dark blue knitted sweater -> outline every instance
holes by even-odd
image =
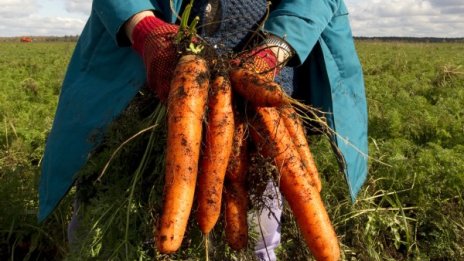
[[[196,0],[192,12],[192,17],[199,15],[200,19],[199,34],[214,46],[219,54],[239,51],[253,47],[253,43],[256,44],[256,40],[250,41],[251,37],[256,34],[255,32],[260,29],[261,24],[266,15],[267,4],[267,0]],[[288,67],[284,67],[281,71],[276,80],[290,96],[293,92],[293,80],[294,72],[293,68]]]

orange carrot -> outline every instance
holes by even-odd
[[[279,110],[281,113],[283,121],[290,135],[291,136],[301,158],[301,159],[318,191],[320,192],[322,187],[317,168],[308,143],[306,137],[303,125],[299,116],[294,109],[290,106],[280,107]]]
[[[225,233],[227,242],[230,247],[235,250],[241,250],[247,246],[248,238],[248,226],[247,222],[248,200],[248,194],[244,183],[239,183],[227,182],[225,185],[225,214]]]
[[[248,101],[256,106],[269,107],[275,107],[291,103],[291,99],[285,94],[280,85],[264,76],[245,69],[239,68],[240,69],[235,69],[230,72],[230,77],[233,89]]]
[[[163,210],[160,221],[156,242],[158,250],[162,253],[171,253],[177,251],[182,242],[191,210],[194,197],[197,176],[197,172],[202,134],[202,121],[204,116],[208,92],[209,78],[209,73],[206,61],[195,55],[186,55],[181,57],[174,72],[168,99],[167,134],[166,165],[164,195]]]
[[[232,92],[228,78],[223,76],[216,76],[210,88],[211,93],[208,103],[208,123],[206,127],[205,144],[200,163],[200,171],[198,179],[197,200],[198,204],[197,219],[200,229],[204,234],[208,234],[214,227],[220,215],[224,179],[232,148],[232,143],[234,135],[234,115],[232,107]]]
[[[246,175],[248,167],[247,142],[245,131],[245,126],[244,122],[239,122],[235,130],[233,146],[233,151],[231,156],[226,174],[225,193],[225,229],[226,239],[230,247],[235,250],[240,250],[246,247],[248,240],[248,226],[247,222],[248,200],[248,193],[246,187]]]
[[[262,150],[263,155],[273,158],[275,164],[280,174],[280,179],[279,186],[282,193],[289,204],[298,225],[307,245],[317,260],[335,261],[340,259],[340,252],[338,240],[320,196],[316,188],[313,186],[290,135],[277,109],[260,107],[256,109],[257,117],[252,123],[251,133],[254,141]]]
[[[233,140],[232,151],[230,158],[229,163],[226,174],[226,178],[232,182],[237,182],[241,183],[245,182],[246,177],[246,173],[249,163],[248,153],[247,149],[248,145],[246,126],[245,122],[244,122],[239,119],[238,118],[235,128]]]

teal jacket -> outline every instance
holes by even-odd
[[[51,213],[73,184],[77,172],[86,162],[90,153],[97,145],[109,123],[122,112],[143,85],[146,78],[144,66],[141,58],[129,47],[127,42],[120,32],[123,25],[132,15],[143,10],[156,10],[163,14],[165,21],[175,22],[175,17],[169,5],[170,0],[143,0],[137,1],[115,0],[94,0],[90,16],[76,46],[64,80],[53,125],[46,144],[39,187],[39,209],[38,218],[41,222]],[[264,30],[285,38],[296,51],[295,63],[298,71],[308,76],[304,79],[306,87],[303,92],[308,102],[328,113],[328,122],[337,134],[334,140],[344,158],[346,164],[345,174],[353,201],[366,178],[367,170],[367,110],[362,71],[354,45],[344,0],[281,0],[274,4],[274,9],[265,24]],[[182,0],[173,0],[173,9],[179,11]]]

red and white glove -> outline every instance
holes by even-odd
[[[240,56],[239,59],[233,62],[236,66],[238,61],[238,65],[244,68],[255,72],[260,74],[264,74],[269,80],[274,80],[279,73],[281,69],[285,64],[288,59],[293,55],[293,49],[283,40],[275,36],[270,36],[264,40],[262,44],[248,52]]]
[[[169,93],[171,79],[178,60],[178,54],[174,43],[175,37],[179,29],[177,25],[167,23],[157,17],[151,16],[147,16],[137,23],[132,32],[133,49],[139,53],[142,57],[146,68],[147,78],[149,88],[154,91],[161,101],[166,101]]]
[[[241,65],[240,66],[248,70],[252,71],[256,73],[265,75],[268,80],[273,80],[280,70],[278,66],[277,56],[275,54],[271,49],[265,46],[261,46],[254,49],[247,53],[243,54],[240,58]]]

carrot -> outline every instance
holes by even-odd
[[[308,143],[305,134],[303,125],[298,115],[294,109],[290,106],[280,107],[279,109],[281,113],[283,121],[291,137],[293,137],[293,141],[297,149],[302,161],[308,172],[311,177],[312,181],[320,193],[322,187],[321,182],[317,168]]]
[[[231,156],[226,174],[225,194],[225,232],[228,245],[235,250],[240,250],[246,247],[248,240],[248,226],[247,222],[248,200],[248,193],[246,187],[246,176],[248,165],[247,145],[248,147],[245,131],[245,125],[243,121],[237,124],[234,135],[233,151]]]
[[[248,200],[248,194],[244,183],[239,183],[227,182],[225,185],[225,232],[227,242],[230,247],[235,250],[241,250],[247,246],[248,238],[248,226],[247,222]]]
[[[200,164],[200,171],[198,179],[197,198],[198,206],[197,219],[200,229],[204,234],[208,234],[212,230],[218,219],[220,214],[224,180],[227,167],[232,149],[232,143],[234,135],[234,115],[232,107],[232,92],[228,78],[219,74],[214,80],[210,88],[211,93],[208,103],[208,123],[206,127],[205,144]]]
[[[279,187],[283,195],[288,202],[298,225],[307,245],[317,260],[340,260],[340,252],[338,240],[320,196],[317,190],[311,183],[309,176],[289,133],[277,109],[260,107],[262,108],[256,108],[257,117],[252,123],[251,135],[254,141],[261,149],[261,153],[265,156],[272,157],[280,175]]]
[[[202,132],[202,121],[204,116],[208,92],[209,73],[206,61],[195,55],[184,55],[180,59],[175,69],[168,98],[167,135],[166,164],[163,211],[161,216],[156,243],[158,250],[162,253],[171,253],[176,251],[181,245],[192,206],[195,190]]]
[[[246,181],[246,173],[249,163],[248,152],[247,150],[248,144],[246,128],[246,124],[238,118],[235,128],[233,140],[232,151],[229,162],[226,174],[226,178],[232,182],[237,182],[242,183]]]
[[[280,85],[264,76],[245,69],[240,68],[238,69],[231,70],[230,77],[233,89],[248,101],[256,106],[269,107],[276,107],[291,103],[291,99],[285,94]]]

